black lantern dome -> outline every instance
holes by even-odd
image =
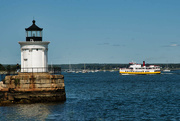
[[[39,28],[35,23],[35,20],[33,20],[32,23],[33,23],[29,28],[25,28],[26,32],[27,37],[26,35],[26,41],[33,41],[31,42],[36,41],[42,41],[42,32],[43,28]]]

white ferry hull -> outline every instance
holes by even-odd
[[[130,74],[135,75],[139,75],[137,74],[141,75],[154,74],[161,74],[161,71],[153,72],[124,72],[120,71],[119,73],[123,75],[125,74],[130,75]]]

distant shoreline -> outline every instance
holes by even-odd
[[[49,68],[54,67],[52,68],[57,67],[61,67],[61,70],[62,72],[68,70],[91,70],[108,71],[112,71],[110,70],[118,71],[120,67],[121,68],[125,68],[129,67],[129,64],[104,64],[106,63],[102,64],[94,63],[93,64],[89,63],[90,64],[87,63],[83,64],[56,64],[50,65],[49,63]],[[5,64],[0,64],[1,66],[0,70],[0,74],[17,74],[16,68],[16,64],[9,64],[11,65]],[[148,63],[146,64],[147,66],[152,65],[156,65],[160,66],[162,71],[166,69],[173,70],[171,71],[175,70],[173,71],[178,70],[180,70],[180,64],[163,64],[165,63],[161,64],[150,64]]]

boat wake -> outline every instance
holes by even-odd
[[[120,75],[130,75],[130,74],[120,74]],[[131,74],[132,75],[132,74]]]
[[[160,73],[166,75],[173,74],[175,73]]]

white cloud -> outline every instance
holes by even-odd
[[[169,45],[163,46],[161,47],[176,47],[180,46],[179,44],[176,44],[174,43]]]
[[[169,46],[173,47],[180,46],[177,44],[172,44]]]
[[[111,45],[114,46],[121,46],[118,44],[113,44],[115,45]]]
[[[100,45],[109,45],[109,43],[99,43],[101,44],[97,44]]]

